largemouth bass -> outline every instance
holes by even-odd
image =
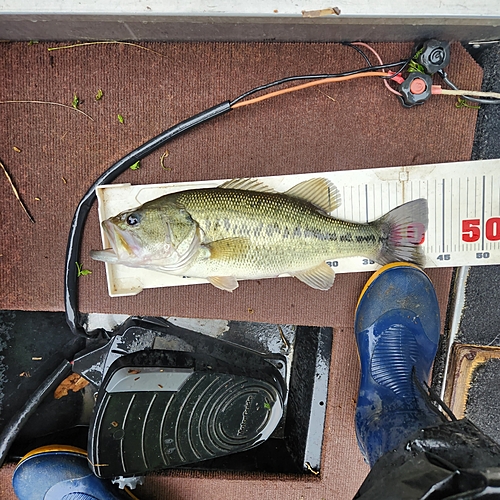
[[[134,267],[145,268],[188,277],[204,278],[220,289],[231,291],[238,287],[238,280],[275,277],[282,274],[292,275],[315,289],[328,290],[333,284],[335,272],[325,261],[350,256],[363,256],[381,264],[397,261],[405,261],[423,265],[424,257],[419,245],[427,228],[428,212],[426,199],[411,201],[392,210],[379,219],[369,223],[354,223],[333,218],[329,214],[340,205],[340,194],[331,182],[323,178],[315,178],[298,184],[284,193],[277,192],[260,182],[252,179],[238,179],[227,182],[216,188],[186,190],[166,195],[148,202],[133,210],[127,210],[101,223],[111,245],[109,249],[90,252],[93,259]]]

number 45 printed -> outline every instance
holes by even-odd
[[[480,219],[466,219],[462,221],[462,240],[467,243],[477,242],[481,237],[481,223]],[[500,241],[500,217],[491,217],[485,221],[484,228],[484,237],[489,241]]]

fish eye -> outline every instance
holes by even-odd
[[[140,221],[140,219],[138,215],[133,213],[133,214],[128,215],[126,218],[126,222],[129,226],[133,226],[139,223]]]

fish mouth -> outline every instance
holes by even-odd
[[[114,253],[116,253],[116,241],[115,232],[112,225],[109,220],[104,220],[102,223],[102,227],[106,236],[109,241],[111,248],[107,250],[113,250]]]
[[[111,246],[110,250],[114,253],[118,260],[134,258],[138,258],[137,252],[138,246],[134,236],[125,231],[124,231],[119,228],[109,219],[102,222],[102,226]]]

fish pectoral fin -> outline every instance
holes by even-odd
[[[234,237],[214,241],[207,244],[206,246],[210,251],[210,259],[224,260],[236,258],[249,250],[249,239],[240,237]]]
[[[219,187],[223,189],[237,189],[255,191],[269,193],[275,193],[276,191],[272,188],[268,186],[264,183],[256,179],[248,178],[237,178],[225,182],[221,185]]]
[[[306,201],[314,205],[324,211],[328,213],[332,212],[341,205],[341,196],[336,186],[330,181],[324,178],[314,178],[300,183],[285,192],[286,195]]]
[[[207,279],[211,284],[217,288],[227,291],[231,292],[239,286],[238,282],[234,276],[224,276],[220,277],[208,277]]]
[[[335,276],[333,269],[324,262],[319,265],[313,268],[303,271],[299,273],[295,273],[294,276],[309,286],[316,289],[325,291],[330,289],[333,284]]]

